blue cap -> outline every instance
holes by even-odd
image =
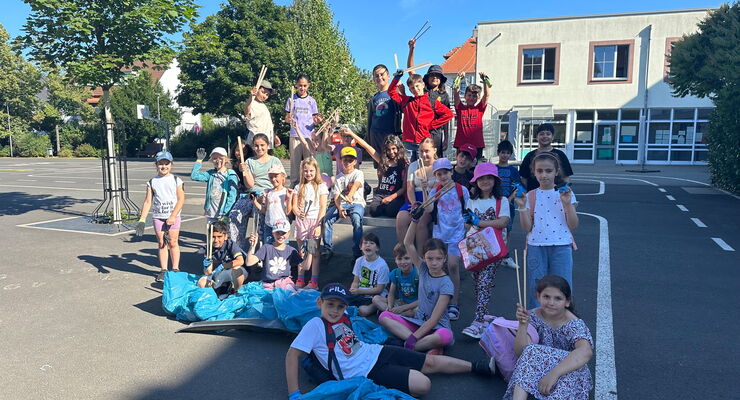
[[[440,169],[445,169],[452,170],[452,165],[449,159],[445,158],[441,158],[434,161],[432,170],[433,173]]]
[[[349,296],[348,291],[344,285],[337,283],[331,283],[326,285],[323,289],[321,293],[320,298],[324,300],[332,299],[336,299],[340,300],[346,304],[350,303],[349,302]]]
[[[167,151],[160,151],[155,155],[156,162],[158,162],[162,160],[167,160],[171,162],[173,161],[173,157],[171,153]]]

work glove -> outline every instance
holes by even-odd
[[[145,222],[143,221],[139,221],[136,226],[136,230],[135,235],[136,237],[140,237],[143,236],[144,231],[145,227]]]
[[[393,78],[400,78],[402,75],[403,77],[404,71],[400,69],[396,71],[393,76],[395,77]]]
[[[462,77],[458,76],[457,76],[454,81],[452,87],[454,89],[456,89],[460,87],[460,85]]]
[[[288,400],[300,400],[302,397],[302,393],[298,390],[296,390],[288,395]]]
[[[524,197],[527,191],[526,190],[521,183],[520,183],[516,185],[516,193],[515,197]]]
[[[572,183],[568,182],[560,186],[557,189],[559,193],[565,193],[569,191],[570,189],[571,184]]]
[[[212,263],[212,260],[206,257],[205,259],[204,257],[202,264],[204,273],[205,273]]]
[[[196,152],[196,157],[198,161],[203,161],[201,160],[205,159],[206,155],[207,154],[205,149],[203,148],[198,148]]]
[[[480,222],[480,218],[475,213],[468,209],[466,209],[463,213],[464,222],[466,223],[477,227],[478,226]]]
[[[483,73],[480,73],[481,78],[483,83],[489,88],[493,87],[489,77]]]
[[[412,221],[418,222],[423,215],[424,213],[424,208],[420,206],[417,206],[417,207],[413,209],[411,213]]]

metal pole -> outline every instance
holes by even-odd
[[[645,58],[643,73],[643,96],[643,106],[641,110],[640,116],[638,138],[638,156],[641,169],[644,170],[646,161],[647,145],[647,128],[648,106],[649,84],[648,85],[649,62],[650,45],[652,25],[648,25],[644,30],[644,35],[641,39],[646,42],[642,45]]]
[[[6,110],[8,118],[8,132],[9,136],[10,152],[10,157],[13,157],[13,146],[12,139],[11,124],[11,120],[9,110],[9,104],[6,100],[5,104],[6,106]]]
[[[160,95],[158,92],[157,97],[157,107],[158,115],[157,119],[161,120],[160,109]]]

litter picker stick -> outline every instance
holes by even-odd
[[[418,41],[431,27],[431,25],[428,25],[425,30],[420,33],[415,39]]]
[[[207,239],[206,237],[207,243],[207,257],[210,261],[212,258],[212,244],[213,226],[210,222],[207,225]]]
[[[261,68],[258,78],[258,79],[255,87],[258,91],[261,86],[262,82],[263,81],[267,71],[267,68],[264,64]],[[254,97],[256,96],[252,96],[252,101],[254,101]]]
[[[396,70],[400,69],[399,66],[399,64],[397,54],[394,53],[394,60],[395,62]]]
[[[426,207],[431,204],[435,201],[437,200],[445,194],[450,191],[455,187],[455,183],[454,181],[450,181],[446,184],[438,191],[431,197],[430,197],[423,202],[422,201],[421,207]]]
[[[419,35],[425,27],[429,22],[428,19],[421,27],[414,36],[413,39],[418,39]],[[431,28],[431,25],[430,26]]]
[[[517,286],[518,298],[520,306],[521,305],[523,305],[521,289],[521,285],[520,280],[518,262],[518,251],[516,248],[514,251],[515,261],[516,265],[517,264],[516,274]]]
[[[241,136],[237,136],[237,138],[239,153],[240,163],[244,163],[243,150]]]
[[[526,246],[523,252],[523,278],[524,282],[523,287],[524,299],[523,297],[524,302],[524,306],[526,310],[527,308],[527,251]]]
[[[418,162],[419,167],[420,177],[426,181],[428,181],[428,179],[422,157],[418,158],[419,164]],[[425,199],[427,194],[427,189],[426,189],[422,186],[422,191],[424,195]]]
[[[430,62],[426,62],[415,66],[413,66],[402,71],[404,73],[406,73],[414,71],[431,65],[431,63]]]

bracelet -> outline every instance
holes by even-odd
[[[528,211],[528,209],[524,208],[518,208],[515,210],[519,212],[522,211]]]

